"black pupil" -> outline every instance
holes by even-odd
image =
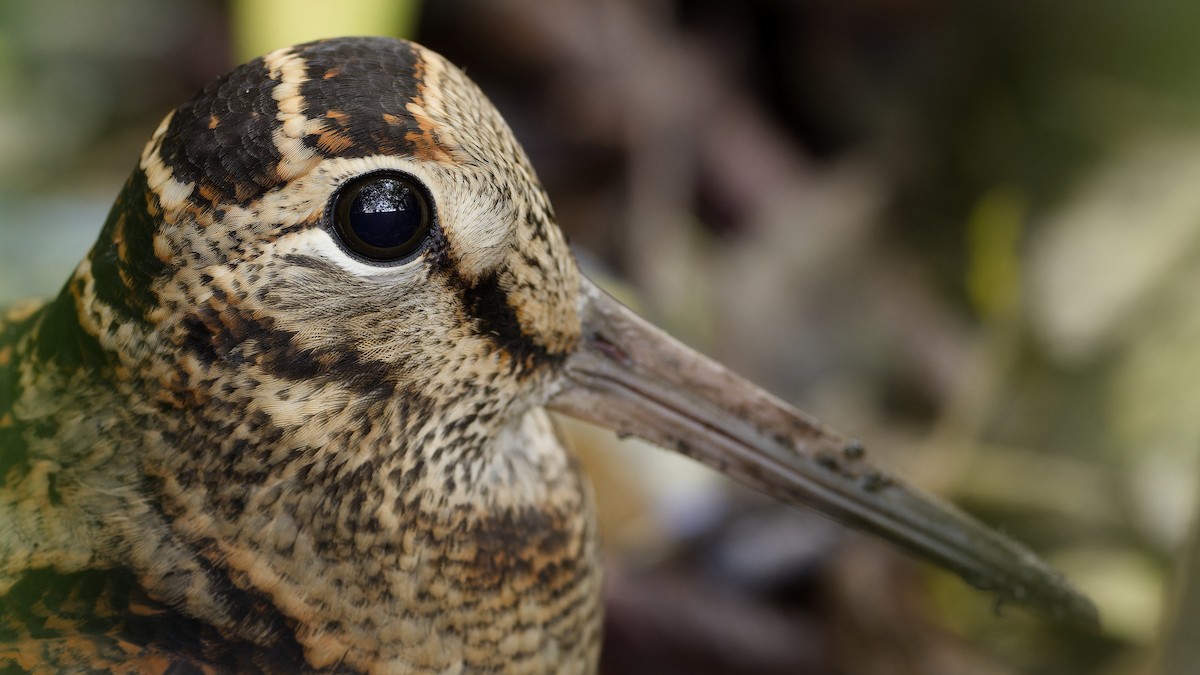
[[[422,228],[425,217],[420,196],[408,185],[395,179],[381,178],[369,182],[362,186],[354,197],[348,211],[348,224],[353,233],[363,244],[378,249],[380,254],[385,254],[412,241]]]

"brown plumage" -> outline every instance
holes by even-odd
[[[581,277],[525,154],[491,104],[461,72],[430,51],[403,41],[359,38],[317,42],[274,52],[219,79],[167,117],[149,142],[91,251],[53,302],[11,310],[0,325],[0,666],[44,673],[81,668],[160,673],[186,665],[205,671],[265,671],[587,673],[595,670],[600,642],[600,573],[593,513],[586,483],[553,431],[546,406],[629,431],[700,459],[788,501],[811,503],[842,519],[885,535],[1003,594],[1065,614],[1087,615],[1090,607],[1027,551],[867,465],[862,450],[639,322]],[[380,212],[393,224],[420,212],[425,218],[403,246],[365,224]],[[385,189],[386,205],[353,196]]]

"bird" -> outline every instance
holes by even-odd
[[[464,72],[423,46],[389,37],[326,39],[273,51],[224,74],[164,118],[141,154],[92,247],[55,298],[16,305],[0,314],[0,666],[4,672],[146,672],[595,673],[599,657],[602,617],[600,547],[590,487],[548,411],[580,418],[689,456],[785,502],[811,507],[959,573],[968,583],[1067,620],[1095,624],[1092,602],[1026,548],[876,466],[860,442],[834,431],[668,336],[609,296],[581,273],[529,160],[499,113]]]

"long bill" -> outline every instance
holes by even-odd
[[[875,467],[867,459],[862,445],[837,433],[670,337],[584,279],[579,294],[584,339],[578,349],[566,358],[560,387],[547,404],[551,409],[680,452],[784,502],[811,507],[847,525],[873,533],[959,574],[969,584],[1064,620],[1092,627],[1099,623],[1096,608],[1058,573],[1024,546],[986,526],[950,504],[913,487]]]

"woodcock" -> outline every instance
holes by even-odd
[[[600,560],[589,488],[555,433],[547,409],[575,416],[683,453],[787,502],[808,505],[958,572],[971,584],[1071,620],[1095,621],[1092,605],[1028,550],[870,465],[861,444],[833,432],[649,326],[581,276],[532,168],[499,113],[459,69],[419,45],[379,37],[315,42],[274,52],[228,73],[167,116],[152,136],[91,251],[54,300],[9,310],[0,329],[0,670],[150,672],[591,673],[597,668],[602,607]]]

